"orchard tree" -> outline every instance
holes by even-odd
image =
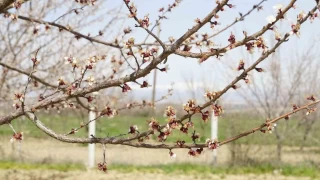
[[[105,144],[111,144],[145,148],[168,149],[170,157],[175,157],[174,149],[181,148],[189,149],[188,154],[193,157],[201,154],[204,148],[214,149],[248,135],[259,133],[268,133],[274,130],[278,121],[286,120],[299,111],[303,111],[307,115],[315,111],[314,105],[320,102],[312,93],[306,98],[307,104],[294,104],[292,110],[267,120],[262,124],[238,135],[222,140],[207,138],[206,142],[196,143],[200,136],[198,132],[192,130],[195,115],[199,114],[206,123],[212,113],[216,116],[223,114],[223,107],[216,102],[229,90],[236,90],[249,83],[252,76],[260,76],[265,70],[259,65],[291,38],[300,36],[300,29],[306,21],[318,21],[319,6],[318,1],[309,0],[315,5],[311,9],[297,10],[296,4],[297,0],[292,0],[287,4],[280,4],[274,5],[275,12],[266,18],[260,17],[267,23],[254,33],[243,31],[241,36],[234,34],[229,28],[243,21],[255,11],[263,11],[264,0],[252,4],[252,8],[247,12],[240,13],[231,24],[227,25],[219,19],[222,11],[234,11],[237,2],[231,2],[227,0],[217,0],[215,5],[205,17],[195,17],[194,24],[178,37],[171,37],[167,40],[160,39],[161,24],[183,1],[175,0],[166,7],[159,7],[158,12],[150,12],[158,15],[156,19],[150,19],[148,14],[141,14],[132,0],[123,0],[121,7],[113,7],[107,13],[102,7],[112,4],[108,1],[89,0],[61,1],[7,0],[0,0],[1,24],[1,41],[0,48],[2,55],[0,59],[1,72],[0,83],[0,98],[7,102],[14,96],[13,110],[0,117],[0,125],[12,127],[13,133],[12,141],[22,142],[24,133],[15,131],[11,122],[22,116],[27,117],[32,123],[49,136],[60,141],[70,143],[98,143],[103,145],[105,158]],[[154,70],[164,73],[175,70],[168,67],[170,58],[174,55],[195,59],[201,64],[218,59],[236,49],[242,47],[246,48],[247,53],[260,55],[251,65],[244,59],[239,59],[238,64],[234,64],[234,68],[238,70],[238,75],[222,89],[215,92],[209,91],[205,93],[206,103],[198,104],[192,99],[186,99],[183,105],[184,114],[177,114],[175,107],[169,106],[163,109],[167,122],[163,124],[156,119],[151,117],[145,127],[129,126],[121,134],[111,137],[103,137],[77,138],[72,135],[82,130],[92,122],[104,117],[111,118],[118,115],[123,111],[136,107],[155,106],[155,102],[127,102],[121,101],[122,106],[116,107],[109,103],[105,107],[94,110],[99,114],[96,118],[76,127],[70,127],[70,131],[60,134],[46,126],[37,115],[42,110],[53,108],[57,110],[62,108],[75,107],[90,109],[95,98],[92,93],[99,92],[104,99],[111,99],[110,90],[117,89],[123,93],[114,98],[121,100],[122,94],[131,93],[133,83],[142,88],[148,88],[151,84],[143,79]],[[179,131],[186,134],[186,138],[191,138],[193,143],[187,144],[184,139],[179,140],[174,144],[166,143],[166,139]],[[283,32],[276,26],[282,21],[289,21],[287,15],[290,10],[293,14],[291,26],[287,27],[288,31]],[[145,41],[138,41],[132,34],[132,30],[142,29],[146,36]],[[225,33],[229,34],[225,39],[224,44],[218,45],[213,43],[214,38]],[[264,37],[266,33],[273,35],[276,42],[271,45],[267,43]],[[129,27],[122,27],[123,21],[127,19],[132,19],[136,22]],[[98,165],[98,169],[107,171],[107,163],[105,159]],[[204,27],[209,27],[213,30],[202,34],[197,33]],[[155,144],[147,141],[153,135],[160,142]],[[106,14],[110,15],[108,22],[104,22]],[[168,94],[159,100],[163,100],[172,93],[170,89]],[[126,14],[122,13],[121,8],[126,8]],[[153,38],[152,42],[146,40]]]

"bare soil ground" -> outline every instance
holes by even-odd
[[[102,172],[98,171],[91,170],[82,172],[83,171],[78,171],[62,172],[50,170],[28,170],[30,171],[22,170],[0,170],[0,179],[5,180],[61,180],[59,179],[68,180],[75,180],[73,179],[82,180],[90,180],[88,179],[101,180],[105,179],[112,180],[133,180],[137,179],[142,180],[164,180],[168,179],[181,180],[216,180],[220,179],[229,180],[255,180],[259,179],[264,180],[308,180],[311,178],[293,177],[267,174],[261,175],[248,174],[244,175],[203,175],[199,174],[193,175],[173,174],[155,173],[141,173],[137,172],[129,173],[123,173],[115,171],[110,171],[106,174]]]
[[[88,157],[87,146],[85,145],[69,144],[60,142],[56,140],[46,140],[42,139],[38,140],[33,138],[23,140],[22,144],[15,143],[13,144],[9,142],[9,138],[0,138],[0,159],[16,158],[20,159],[24,162],[42,162],[44,163],[49,162],[58,163],[65,162],[86,163]],[[146,165],[177,163],[191,163],[210,164],[212,159],[212,152],[206,149],[203,154],[198,157],[190,157],[187,153],[189,149],[176,149],[172,151],[177,154],[177,158],[173,159],[169,158],[168,150],[158,149],[140,149],[127,146],[111,145],[107,145],[106,157],[109,165],[114,163],[121,164]],[[303,152],[297,147],[285,147],[283,153],[282,160],[284,163],[295,164],[308,161],[316,161],[320,162],[320,147],[313,147],[305,148]],[[250,153],[248,153],[250,158],[265,159],[275,157],[275,147],[271,146],[261,147],[263,146],[250,146]],[[229,150],[230,146],[226,145],[218,148],[218,164],[224,164],[229,162],[231,154]],[[102,149],[101,145],[96,145],[96,162],[100,162],[102,159]]]
[[[112,164],[154,165],[157,164],[182,163],[190,163],[211,164],[212,153],[206,149],[203,155],[195,158],[191,157],[187,154],[188,149],[178,149],[173,151],[178,155],[176,159],[169,158],[168,150],[154,149],[141,149],[124,146],[107,145],[107,163],[111,169],[107,174],[96,170],[73,171],[65,172],[50,170],[0,170],[0,179],[7,180],[25,180],[64,179],[68,180],[75,179],[79,180],[96,179],[112,179],[131,180],[135,179],[144,180],[150,179],[155,180],[173,179],[178,180],[212,179],[243,180],[247,179],[286,180],[308,179],[310,178],[292,177],[284,176],[273,174],[256,175],[252,174],[240,175],[222,175],[198,174],[186,175],[177,173],[167,174],[154,172],[154,173],[137,172],[125,173],[112,170]],[[55,140],[51,140],[27,138],[20,144],[13,144],[9,142],[9,138],[2,138],[0,140],[0,160],[3,159],[17,158],[24,162],[62,163],[81,163],[86,164],[88,155],[86,145],[69,144],[60,142]],[[303,154],[297,147],[284,147],[283,160],[286,163],[296,164],[311,160],[320,162],[320,157],[319,148],[315,147],[306,148]],[[270,158],[271,155],[274,156],[275,147],[271,146],[263,147],[257,147],[253,146],[249,148],[252,152],[250,156],[262,159]],[[228,163],[230,159],[230,146],[226,145],[219,148],[218,155],[218,164]],[[96,145],[96,162],[102,161],[102,149],[101,145]]]

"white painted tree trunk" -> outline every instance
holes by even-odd
[[[212,113],[211,122],[211,139],[213,140],[218,139],[218,117],[213,114],[215,113]],[[214,149],[213,152],[213,164],[216,164],[217,162],[217,149]]]
[[[92,144],[88,144],[88,166],[89,168],[93,168],[95,165],[95,145],[94,143]],[[91,138],[93,137],[91,135],[95,136],[96,122],[94,121],[90,123],[89,122],[89,126],[88,137]],[[96,118],[96,112],[94,111],[94,107],[90,108],[93,110],[89,111],[89,121],[92,120]]]

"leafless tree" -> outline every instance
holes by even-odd
[[[294,105],[295,103],[303,103],[299,100],[301,96],[306,96],[309,94],[317,94],[319,87],[317,83],[313,83],[310,86],[310,82],[315,82],[319,81],[319,76],[316,75],[319,68],[318,53],[314,48],[318,42],[315,41],[309,45],[301,54],[297,52],[285,57],[281,56],[282,48],[277,49],[277,53],[273,54],[268,62],[265,66],[267,70],[264,70],[265,76],[256,77],[251,79],[251,85],[241,89],[238,92],[246,101],[261,117],[265,117],[269,119],[275,114],[278,115],[282,114],[290,108],[287,107]],[[294,132],[296,127],[290,127],[288,121],[286,121],[285,128],[281,130],[277,128],[275,130],[275,134],[277,141],[277,158],[280,162],[283,143],[284,139],[291,133]],[[305,120],[299,122],[306,125],[306,130],[303,137],[306,139],[316,119],[314,116],[300,116]],[[244,55],[246,62],[253,61],[251,57]],[[310,119],[310,121],[306,121],[306,119]],[[312,114],[316,116],[316,113]]]

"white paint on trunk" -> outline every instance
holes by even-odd
[[[215,113],[212,113],[211,120],[211,139],[213,140],[218,139],[218,117],[213,114]],[[217,162],[217,149],[214,149],[213,152],[213,164],[216,164]]]
[[[91,168],[95,167],[95,145],[94,143],[92,144],[88,144],[88,167]],[[92,121],[88,126],[88,137],[91,138],[93,137],[91,135],[95,136],[96,128],[96,121]],[[93,106],[89,109],[91,109],[89,112],[89,121],[92,120],[96,118],[95,106],[94,102],[91,106]],[[96,98],[98,94],[98,92],[94,92],[93,95],[94,98]]]
[[[93,168],[95,165],[95,144],[88,144],[88,166],[89,168]],[[94,121],[90,123],[89,122],[89,126],[88,137],[91,138],[93,137],[91,135],[95,136],[95,134],[96,122]],[[93,111],[89,111],[89,121],[96,118],[96,113]],[[94,108],[91,109],[94,110]]]

